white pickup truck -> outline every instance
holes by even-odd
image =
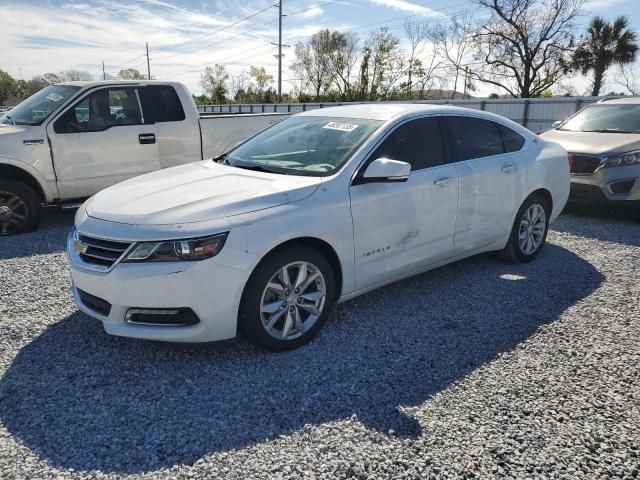
[[[186,86],[179,83],[154,81],[104,81],[100,82],[71,82],[52,85],[35,94],[0,117],[0,236],[32,231],[38,227],[44,205],[71,206],[107,187],[134,176],[177,165],[215,157],[247,138],[286,117],[288,114],[200,115]]]

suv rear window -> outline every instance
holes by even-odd
[[[174,88],[168,85],[151,85],[144,88],[142,97],[146,123],[183,121],[185,118],[185,114],[179,98]]]

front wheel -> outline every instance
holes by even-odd
[[[21,182],[7,179],[0,179],[0,236],[4,236],[29,232],[36,230],[40,222],[42,211],[42,207],[40,199],[36,193],[29,187]]]
[[[540,252],[545,244],[549,225],[550,208],[545,197],[539,194],[534,194],[527,198],[517,213],[507,245],[503,251],[503,256],[510,260],[517,262],[528,262],[534,259]]]
[[[252,275],[244,291],[239,312],[239,328],[242,334],[253,343],[273,351],[282,351],[294,349],[310,341],[319,331],[326,321],[335,299],[335,276],[326,258],[315,249],[304,246],[296,246],[274,252],[265,258],[258,266]]]

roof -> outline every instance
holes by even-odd
[[[117,79],[113,80],[85,81],[67,81],[56,83],[59,85],[69,85],[81,87],[86,87],[104,85],[112,85],[116,84],[129,85],[133,84],[137,85],[158,84],[156,83],[167,84],[177,84],[178,82],[169,81],[147,80],[124,80]]]
[[[505,124],[522,133],[528,131],[527,129],[505,117],[492,113],[475,109],[446,105],[411,103],[370,103],[366,104],[356,104],[334,107],[330,107],[312,110],[299,113],[295,116],[316,116],[333,117],[356,118],[387,121],[393,119],[410,116],[416,113],[447,114],[455,114],[483,118]]]
[[[609,99],[605,98],[596,103],[602,103],[618,105],[630,105],[628,104],[636,105],[640,105],[640,96],[631,97],[613,98]]]

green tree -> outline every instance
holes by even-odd
[[[592,96],[598,96],[603,85],[606,71],[612,64],[624,65],[634,63],[638,49],[636,33],[628,28],[628,19],[624,16],[620,16],[611,23],[605,21],[602,17],[596,16],[592,20],[583,39],[573,55],[573,65],[584,74],[593,71]]]
[[[200,84],[205,92],[211,99],[215,103],[226,103],[227,99],[227,95],[229,90],[228,85],[229,76],[224,65],[216,64],[213,67],[207,66],[200,77]]]
[[[16,82],[14,78],[8,73],[0,69],[0,105],[4,103],[14,92],[16,87]]]
[[[132,68],[124,69],[119,71],[117,75],[118,79],[129,80],[143,80],[147,78],[144,75],[136,69]]]

